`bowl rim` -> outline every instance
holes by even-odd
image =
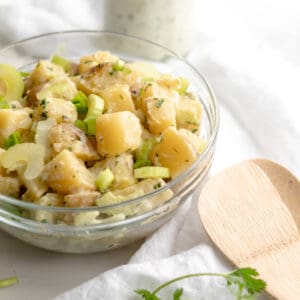
[[[205,150],[201,153],[194,163],[185,171],[177,177],[164,185],[164,186],[144,195],[127,200],[123,202],[102,206],[83,207],[75,208],[45,206],[20,200],[16,198],[0,194],[0,204],[2,200],[5,203],[32,210],[39,210],[64,213],[75,213],[106,210],[121,207],[137,203],[143,200],[161,193],[169,189],[190,175],[202,161],[204,161],[211,149],[215,143],[219,129],[220,119],[219,109],[216,98],[212,89],[206,78],[190,63],[180,55],[164,46],[152,41],[131,35],[118,33],[109,31],[93,30],[66,30],[64,31],[58,31],[50,32],[33,36],[11,43],[0,49],[0,54],[16,46],[35,40],[49,36],[62,35],[84,34],[97,35],[106,35],[138,41],[151,45],[164,50],[183,63],[202,81],[209,95],[210,100],[209,101],[214,112],[214,116],[210,123],[211,129]],[[169,199],[166,203],[176,196],[175,194],[171,199]],[[205,105],[203,109],[208,109]]]

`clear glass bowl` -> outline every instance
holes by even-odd
[[[207,175],[212,161],[219,124],[219,116],[217,104],[211,88],[201,74],[186,61],[171,51],[157,44],[141,39],[129,36],[106,32],[92,31],[70,31],[47,34],[35,37],[18,42],[5,48],[0,51],[0,63],[9,63],[22,70],[30,70],[41,59],[47,59],[55,53],[70,58],[77,59],[81,56],[101,50],[108,50],[125,60],[130,61],[142,60],[154,63],[160,70],[185,77],[189,79],[193,91],[197,93],[204,109],[203,118],[202,135],[207,139],[207,146],[205,150],[193,165],[184,173],[161,188],[149,194],[118,204],[102,207],[74,208],[46,207],[0,195],[0,228],[12,235],[35,246],[50,250],[69,253],[86,253],[104,251],[122,246],[145,237],[163,225],[203,181]],[[131,214],[125,218],[111,218],[97,224],[82,226],[43,223],[30,219],[30,215],[37,212],[45,214],[61,215],[72,218],[80,213],[93,212],[99,212],[105,215],[105,211],[113,209],[119,211],[130,210]],[[163,193],[169,195],[168,199],[163,201],[157,201]]]

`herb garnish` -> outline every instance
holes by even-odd
[[[156,108],[160,108],[164,102],[165,100],[162,98],[158,99],[157,100],[157,101],[155,105]]]
[[[16,276],[12,277],[0,280],[0,288],[2,288],[14,285],[15,284],[19,281],[18,280]]]
[[[161,285],[152,292],[145,289],[139,289],[134,292],[139,295],[145,300],[163,300],[157,296],[158,292],[175,282],[194,277],[209,276],[221,277],[226,280],[226,284],[229,289],[232,293],[236,300],[240,300],[253,299],[260,293],[264,290],[266,286],[266,282],[258,278],[259,273],[255,269],[251,268],[241,268],[233,271],[229,273],[202,273],[190,274],[183,276],[178,277],[171,280]],[[181,296],[183,295],[183,290],[184,289],[180,288],[175,290],[173,294],[173,300],[182,300]]]

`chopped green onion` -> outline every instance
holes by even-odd
[[[102,192],[103,192],[108,189],[108,188],[112,183],[114,179],[114,176],[110,168],[108,168],[103,171],[101,171],[98,175],[96,179],[96,185],[98,189]]]
[[[88,99],[86,95],[83,92],[79,91],[71,101],[74,105],[75,106],[77,111],[79,114],[83,114],[87,113],[88,109],[87,103]]]
[[[22,77],[25,78],[23,77],[27,77],[31,74],[29,72],[21,71],[19,72]]]
[[[115,71],[120,71],[126,74],[127,74],[131,73],[131,69],[128,69],[130,68],[124,66],[124,63],[118,60],[117,62],[112,65],[112,69]]]
[[[104,109],[104,100],[100,97],[96,95],[92,94],[88,96],[88,113],[87,111],[86,119],[93,118],[95,118],[102,114],[102,113]]]
[[[4,140],[4,149],[6,149],[6,150],[13,146],[17,144],[20,144],[21,140],[21,137],[19,132],[17,131],[15,132],[8,137],[8,138]]]
[[[96,133],[96,118],[88,118],[90,119],[85,119],[84,122],[86,126],[87,130],[87,134],[90,135],[95,135]]]
[[[6,109],[10,108],[10,106],[7,101],[4,100],[4,96],[1,96],[0,94],[0,109]]]
[[[62,67],[65,71],[65,72],[69,72],[71,68],[71,63],[67,60],[64,58],[57,55],[54,55],[52,58],[51,62],[57,65]]]
[[[15,284],[19,281],[18,280],[16,276],[12,277],[0,280],[0,288],[2,288],[14,285]]]
[[[148,178],[166,178],[170,177],[170,173],[168,168],[156,166],[145,166],[147,167],[142,167],[134,170],[134,177],[139,179]]]
[[[180,85],[179,89],[177,90],[180,95],[182,95],[186,94],[187,90],[189,86],[189,81],[187,79],[183,77],[179,77]]]
[[[85,132],[87,131],[87,129],[86,125],[83,121],[79,120],[75,120],[74,125]]]

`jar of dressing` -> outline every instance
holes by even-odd
[[[197,8],[199,1],[195,0],[105,0],[104,23],[105,30],[132,35],[152,41],[162,45],[176,52],[177,54],[184,55],[191,49],[197,37],[198,31],[197,21],[198,17],[198,10]]]

